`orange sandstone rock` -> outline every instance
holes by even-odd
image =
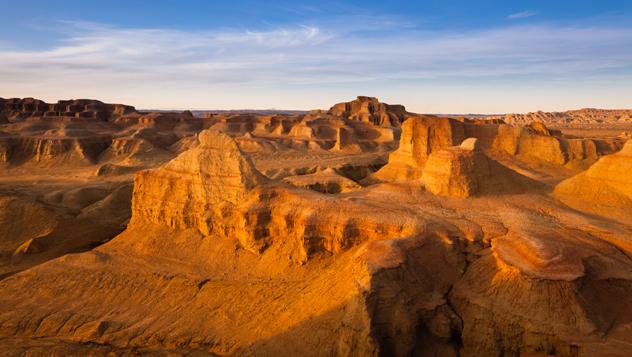
[[[628,140],[621,151],[601,158],[586,171],[563,181],[555,187],[554,195],[562,200],[575,206],[580,205],[577,201],[583,201],[585,206],[606,210],[610,208],[618,209],[623,208],[632,209],[632,140]]]
[[[207,129],[199,134],[200,145],[193,149],[184,152],[170,162],[157,169],[140,172],[135,176],[135,185],[132,205],[133,209],[133,219],[165,224],[174,228],[195,227],[208,234],[211,217],[210,213],[222,206],[239,203],[250,190],[266,180],[254,167],[249,159],[243,155],[234,140],[225,134]]]
[[[460,146],[444,148],[431,153],[423,171],[422,179],[427,190],[437,195],[461,197],[468,197],[477,193],[480,185],[480,182],[490,175],[489,163],[487,158],[477,144],[477,139],[473,138],[468,138]]]
[[[423,170],[430,153],[438,149],[456,145],[464,139],[463,127],[461,123],[452,119],[429,116],[419,116],[410,118],[404,122],[400,139],[400,145],[398,149],[390,154],[388,163],[373,176],[379,180],[390,181],[417,179],[421,178]]]

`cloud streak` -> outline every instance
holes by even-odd
[[[535,16],[537,13],[533,11],[527,10],[525,11],[523,11],[516,13],[508,15],[507,18],[511,20],[522,19]]]
[[[632,71],[632,29],[612,27],[563,27],[548,25],[513,26],[475,32],[421,31],[405,27],[367,33],[366,25],[350,26],[331,26],[307,25],[256,31],[241,29],[227,29],[207,31],[185,31],[166,29],[132,29],[100,24],[74,22],[67,24],[69,30],[56,47],[39,50],[21,50],[9,47],[0,48],[0,96],[10,94],[17,89],[23,92],[31,88],[35,96],[44,87],[47,93],[67,93],[68,88],[82,89],[86,93],[124,93],[128,91],[143,92],[149,98],[159,91],[184,92],[191,89],[214,91],[224,87],[248,86],[262,90],[287,85],[299,86],[390,83],[417,81],[437,81],[497,78],[575,78],[585,76],[621,75]]]

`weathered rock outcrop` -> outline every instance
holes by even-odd
[[[250,160],[243,156],[235,141],[226,134],[210,130],[199,133],[200,146],[184,152],[173,160],[158,169],[139,172],[135,178],[133,201],[133,219],[165,224],[173,228],[196,228],[207,234],[211,231],[213,211],[220,216],[222,206],[238,204],[254,186],[264,183],[266,179],[255,169]]]
[[[380,180],[389,181],[417,179],[421,178],[425,164],[431,152],[441,148],[458,145],[465,139],[464,135],[464,131],[462,123],[452,119],[429,116],[420,116],[416,117],[412,117],[404,122],[400,139],[400,144],[398,149],[390,154],[388,164],[375,173],[374,177]]]
[[[622,141],[618,139],[607,140],[587,139],[567,139],[558,132],[547,128],[543,123],[534,123],[526,127],[521,127],[502,124],[487,124],[477,123],[467,120],[461,121],[453,119],[428,116],[410,117],[402,126],[399,148],[390,154],[388,163],[372,176],[371,180],[388,181],[420,180],[430,155],[437,150],[458,145],[467,137],[476,138],[478,147],[485,151],[490,151],[516,157],[521,161],[531,165],[547,165],[553,167],[564,167],[572,169],[582,169],[594,163],[599,157],[617,151]],[[437,156],[448,156],[447,152]],[[493,167],[500,167],[494,163]]]
[[[336,104],[329,110],[328,114],[354,120],[358,120],[380,126],[386,126],[399,127],[406,117],[410,115],[402,105],[391,105],[379,102],[378,98],[372,97],[358,96],[356,100]]]
[[[629,302],[632,291],[632,220],[586,214],[586,201],[572,209],[549,194],[550,185],[570,175],[569,164],[583,165],[617,149],[617,141],[569,139],[537,122],[521,129],[498,122],[414,115],[400,127],[374,125],[380,112],[361,107],[350,118],[319,112],[260,115],[225,113],[199,120],[188,113],[132,113],[105,121],[68,117],[33,117],[1,125],[0,154],[15,163],[23,146],[13,145],[22,139],[83,140],[105,137],[113,143],[98,155],[97,165],[71,167],[56,165],[64,150],[38,155],[53,163],[41,180],[34,173],[42,167],[2,165],[0,183],[0,350],[11,355],[147,355],[298,356],[524,356],[545,354],[566,357],[632,355],[632,309]],[[632,150],[630,143],[620,153],[602,158],[597,182],[587,184],[604,188],[588,199],[612,196],[629,200],[631,182],[624,177]],[[361,187],[354,182],[385,163],[387,150],[403,128],[402,143],[381,172],[386,181]],[[630,206],[607,206],[611,211],[632,212]],[[138,173],[132,186],[130,172],[153,167]]]
[[[477,144],[476,138],[468,138],[460,146],[450,147],[438,150],[431,153],[424,168],[422,178],[426,189],[437,195],[461,197],[468,197],[478,192],[479,187],[486,178],[491,175],[488,159]]]
[[[476,138],[467,138],[461,145],[436,150],[431,153],[423,170],[422,180],[426,189],[436,195],[458,197],[464,198],[477,195],[494,195],[510,193],[518,193],[541,188],[541,184],[514,171],[487,156]]]

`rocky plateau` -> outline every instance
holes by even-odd
[[[231,112],[149,112],[129,106],[82,99],[49,104],[33,98],[0,99],[0,356],[130,356],[632,356],[632,138],[593,128],[630,122],[630,111],[579,110],[560,113],[534,113],[479,119],[411,113],[403,106],[383,103],[373,97],[361,96],[325,110],[279,113]]]

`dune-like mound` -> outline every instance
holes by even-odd
[[[563,181],[555,187],[554,195],[564,201],[576,206],[579,200],[585,202],[581,206],[594,208],[603,212],[609,209],[632,209],[632,140],[628,140],[622,149],[616,153],[602,157],[586,171]]]
[[[134,219],[166,224],[175,228],[195,227],[208,234],[210,228],[210,212],[214,212],[224,204],[238,204],[249,191],[266,180],[254,167],[249,159],[244,156],[234,140],[226,134],[210,130],[199,133],[200,146],[184,152],[168,163],[157,169],[139,172],[134,179],[133,214]]]
[[[380,126],[399,127],[400,125],[409,114],[403,105],[391,105],[379,102],[376,97],[359,96],[354,101],[339,103],[333,106],[328,112],[328,114],[354,120],[358,120]]]

